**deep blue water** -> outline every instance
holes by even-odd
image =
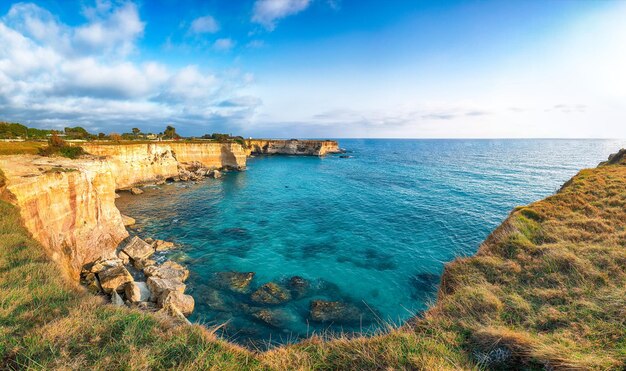
[[[540,199],[553,193],[581,168],[592,167],[626,144],[625,140],[340,140],[340,147],[348,149],[351,159],[332,155],[324,158],[281,156],[249,158],[247,172],[229,172],[220,180],[211,179],[197,183],[176,183],[147,189],[143,196],[123,196],[117,201],[121,212],[138,219],[138,235],[174,241],[184,247],[169,254],[169,258],[183,262],[192,271],[187,290],[196,299],[196,309],[191,319],[209,325],[228,323],[221,330],[224,336],[240,342],[286,342],[325,330],[366,331],[379,327],[378,321],[341,325],[317,324],[307,320],[310,301],[314,299],[340,300],[360,306],[367,316],[397,323],[424,309],[435,296],[437,283],[444,264],[457,257],[474,254],[481,242],[507,215],[513,207]],[[303,276],[313,286],[307,297],[270,308],[282,311],[280,327],[268,326],[250,315],[257,305],[251,302],[249,295],[229,292],[216,284],[215,273],[223,271],[256,272],[251,289],[271,281],[282,283],[291,276]]]

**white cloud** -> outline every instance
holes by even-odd
[[[260,24],[270,31],[274,29],[276,25],[276,21],[290,15],[296,14],[306,9],[310,4],[312,0],[257,0],[254,5],[252,21]]]
[[[209,72],[196,65],[175,68],[153,61],[142,61],[136,52],[130,60],[129,53],[136,49],[136,42],[143,32],[144,24],[140,19],[135,5],[126,1],[117,7],[109,2],[99,1],[95,7],[84,9],[87,23],[74,27],[64,24],[46,10],[33,4],[16,3],[0,21],[0,119],[22,122],[40,127],[78,124],[93,128],[124,126],[115,130],[127,130],[126,126],[141,125],[148,130],[165,122],[181,123],[196,129],[194,135],[204,132],[201,126],[214,125],[209,131],[221,126],[238,125],[246,122],[261,101],[253,99],[241,100],[244,104],[224,106],[223,102],[232,100],[240,96],[239,91],[250,83],[247,74],[237,71]],[[233,45],[233,40],[226,39],[219,45],[225,49]]]
[[[189,32],[193,34],[216,33],[220,28],[218,22],[212,16],[208,15],[206,16],[200,17],[193,20],[189,29]]]
[[[220,38],[222,39],[218,39],[214,42],[213,47],[217,50],[225,51],[233,48],[235,44],[233,40],[229,38]]]

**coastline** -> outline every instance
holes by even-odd
[[[497,355],[505,355],[504,364],[540,365],[557,368],[575,368],[618,367],[623,360],[615,350],[607,349],[608,344],[601,341],[606,357],[591,354],[593,346],[580,340],[574,351],[588,355],[581,358],[571,358],[567,350],[557,344],[570,338],[557,330],[568,323],[568,314],[559,314],[558,300],[564,300],[555,292],[542,293],[539,304],[528,302],[528,298],[538,297],[532,290],[564,285],[569,301],[578,295],[593,301],[600,300],[597,296],[623,283],[625,269],[600,258],[595,249],[610,255],[615,262],[626,261],[623,253],[618,249],[624,221],[620,218],[619,205],[623,206],[624,198],[618,191],[626,180],[626,154],[622,152],[596,169],[584,170],[565,184],[559,193],[546,199],[515,210],[485,241],[475,256],[456,260],[446,266],[438,299],[423,317],[387,334],[361,340],[334,339],[323,346],[339,349],[346,355],[335,362],[348,361],[353,346],[371,346],[383,337],[391,344],[419,332],[430,343],[430,347],[421,342],[422,351],[413,350],[418,356],[419,362],[435,362],[434,356],[442,363],[430,363],[452,368],[454,365],[491,364],[497,360]],[[273,350],[260,356],[261,361],[270,364],[277,362],[287,368],[297,366],[310,355],[310,348],[318,344],[315,338],[301,344]],[[469,345],[473,350],[469,356],[462,353],[446,356],[442,353],[457,351]],[[619,301],[605,303],[604,308],[612,312],[619,309]],[[538,268],[545,269],[545,263],[555,271],[533,276]],[[530,316],[541,317],[541,322],[527,324],[523,321]],[[52,172],[57,179],[77,171]],[[458,329],[472,333],[469,338],[458,337]],[[602,275],[599,266],[613,273],[613,277]],[[595,208],[576,210],[582,205],[595,203]],[[589,285],[584,291],[574,290],[582,283]],[[523,295],[519,285],[532,291]],[[447,341],[451,342],[449,348],[440,348]],[[603,189],[594,189],[594,184],[601,184]],[[567,214],[571,223],[562,219]],[[539,332],[526,332],[527,327]],[[544,300],[550,308],[542,308]],[[561,228],[559,219],[567,224]],[[576,232],[582,227],[587,233]],[[351,363],[334,365],[346,367]],[[573,314],[580,315],[578,307]]]

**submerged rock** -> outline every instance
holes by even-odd
[[[248,291],[251,282],[255,275],[255,272],[220,272],[216,274],[215,279],[215,283],[220,287],[226,288],[232,291],[243,293]]]
[[[136,236],[121,250],[125,253],[132,259],[135,261],[148,258],[155,252],[152,246]]]
[[[289,316],[284,310],[278,309],[260,309],[260,310],[252,312],[251,316],[261,322],[273,327],[280,328],[284,327],[289,320]]]
[[[310,284],[307,280],[302,277],[298,276],[294,276],[289,279],[288,284],[289,289],[291,290],[292,294],[295,298],[300,298],[305,297],[308,293],[310,288]]]
[[[130,191],[131,193],[131,194],[135,195],[139,195],[144,193],[144,191],[139,188],[135,187],[133,187],[133,189],[132,187]]]
[[[255,302],[263,304],[280,304],[285,302],[291,300],[291,295],[289,291],[284,288],[273,282],[265,284],[258,289],[251,295],[251,299]]]
[[[363,313],[355,306],[351,304],[339,301],[333,301],[315,300],[310,303],[310,318],[312,321],[321,322],[350,323],[359,323],[364,317]]]
[[[213,288],[205,286],[196,289],[196,295],[199,299],[199,301],[202,305],[206,305],[208,307],[212,310],[222,312],[232,312],[232,305],[229,305],[225,302],[227,301],[227,297],[219,291]]]
[[[169,260],[159,266],[150,266],[144,269],[144,273],[149,277],[153,277],[165,279],[177,279],[182,282],[183,282],[188,278],[189,274],[189,270],[177,263]]]
[[[115,291],[122,292],[126,284],[133,281],[133,279],[131,275],[126,268],[122,265],[118,265],[107,269],[102,271],[98,273],[98,278],[101,286],[104,292],[109,293]]]
[[[131,282],[126,285],[125,290],[125,295],[128,300],[133,303],[140,302],[148,301],[150,298],[150,291],[148,287],[146,282]]]

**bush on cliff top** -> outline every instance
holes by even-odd
[[[49,156],[58,155],[72,159],[75,159],[86,153],[81,146],[70,146],[62,139],[55,134],[53,134],[49,139],[48,146],[39,149],[39,154],[43,156]]]

